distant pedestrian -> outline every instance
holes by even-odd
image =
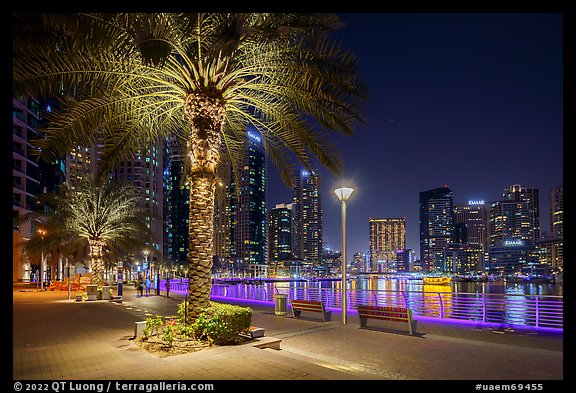
[[[150,290],[151,282],[149,277],[147,277],[146,280],[146,296],[148,296],[150,292]]]
[[[140,293],[140,296],[143,296],[143,282],[141,277],[138,277],[137,284],[137,288]]]
[[[169,298],[170,282],[169,278],[167,277],[165,281],[166,295],[167,298]]]

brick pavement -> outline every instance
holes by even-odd
[[[300,319],[274,315],[273,306],[252,304],[254,325],[266,328],[266,338],[276,337],[282,340],[280,350],[257,348],[250,344],[212,348],[189,354],[160,358],[138,347],[133,341],[134,323],[153,315],[175,315],[180,298],[160,296],[138,297],[132,288],[125,286],[123,304],[102,301],[78,303],[67,299],[67,292],[22,292],[15,286],[13,294],[13,365],[12,376],[14,380],[306,380],[378,380],[547,381],[563,381],[563,335],[530,331],[508,332],[442,323],[420,323],[417,337],[387,331],[377,326],[369,329],[360,329],[355,315],[349,315],[348,325],[341,325],[339,313],[334,313],[329,323],[309,314]]]

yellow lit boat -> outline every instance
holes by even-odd
[[[424,282],[424,284],[443,285],[449,285],[451,281],[451,277],[444,276],[438,277],[428,276],[423,278]]]

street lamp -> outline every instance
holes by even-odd
[[[342,304],[342,323],[347,325],[347,307],[346,284],[347,279],[346,274],[346,202],[349,198],[354,189],[345,187],[336,189],[335,192],[341,203],[341,235],[342,239],[341,241],[342,245],[341,258],[341,270]]]
[[[41,288],[43,291],[44,287],[44,268],[45,266],[43,249],[44,245],[42,243],[41,258],[40,281]],[[44,239],[45,234],[46,236],[47,231],[43,229],[39,228],[37,231],[40,236],[43,241]]]

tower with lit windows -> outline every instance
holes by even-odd
[[[269,232],[268,230],[269,260],[272,262],[284,261],[292,259],[292,204],[277,204],[274,208],[269,210]]]
[[[397,255],[398,250],[404,250],[406,245],[406,237],[405,218],[369,218],[369,228],[370,264],[372,271],[386,271],[392,269],[396,269]]]
[[[428,271],[441,270],[444,265],[444,249],[452,241],[453,237],[454,212],[453,205],[453,192],[446,186],[429,190],[420,193],[420,202],[419,206],[420,214],[420,254],[422,269]]]
[[[267,274],[267,208],[266,203],[267,181],[267,159],[260,134],[255,128],[248,128],[244,144],[243,161],[240,173],[238,185],[240,189],[236,191],[236,182],[230,181],[230,215],[231,219],[230,230],[231,235],[230,250],[231,258],[237,269],[242,270],[252,276],[263,276]]]
[[[305,170],[301,170],[295,173],[295,179],[292,194],[293,224],[292,251],[295,257],[303,261],[304,263],[316,266],[322,262],[322,214],[321,201],[319,189],[319,178],[317,174]]]

